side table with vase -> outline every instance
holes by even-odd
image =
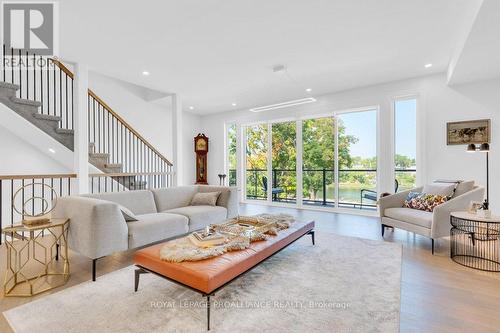
[[[494,272],[500,272],[500,216],[485,217],[478,214],[474,214],[464,211],[452,212],[450,216],[450,222],[452,226],[450,232],[451,240],[450,238],[451,259],[461,265],[480,270]]]
[[[22,224],[6,227],[2,229],[6,247],[6,269],[3,287],[5,296],[27,297],[36,295],[63,285],[68,281],[70,274],[67,243],[68,235],[69,219],[49,219],[45,224],[27,225]]]

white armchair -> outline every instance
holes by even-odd
[[[449,236],[450,226],[450,212],[455,211],[467,210],[471,201],[482,201],[484,197],[484,188],[479,186],[474,186],[472,182],[464,182],[458,185],[454,196],[446,202],[438,206],[431,212],[402,207],[409,192],[421,192],[423,187],[416,188],[384,197],[379,199],[379,207],[382,238],[386,227],[403,229],[432,239],[432,252],[434,255],[434,239],[442,237]]]

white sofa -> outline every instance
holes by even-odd
[[[484,188],[479,186],[475,186],[473,181],[461,182],[457,187],[454,194],[450,200],[438,206],[431,212],[408,208],[403,207],[406,198],[410,192],[422,192],[423,187],[416,188],[380,198],[379,203],[379,209],[382,237],[384,236],[384,232],[387,227],[403,229],[432,239],[432,252],[434,255],[434,240],[438,238],[449,236],[450,228],[450,213],[454,211],[462,211],[467,210],[471,201],[475,201],[482,202],[484,197]]]
[[[149,190],[140,190],[66,197],[59,199],[52,216],[70,218],[69,237],[69,248],[92,259],[92,277],[95,281],[96,260],[113,253],[139,247],[163,240],[180,236],[192,231],[201,229],[210,224],[219,223],[238,215],[237,191],[235,187],[207,186],[199,186],[195,185]],[[196,192],[221,192],[215,206],[190,206],[191,201]],[[121,210],[120,205],[128,209],[137,217],[137,221],[127,222]]]

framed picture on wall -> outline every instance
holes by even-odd
[[[490,143],[491,137],[491,123],[490,119],[484,119],[480,120],[463,121],[455,122],[447,122],[447,145],[460,145],[473,144]]]

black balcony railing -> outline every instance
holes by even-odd
[[[376,191],[376,169],[339,169],[338,207],[344,207],[369,209],[373,210],[377,207],[374,200],[365,199],[361,207],[361,190]],[[303,187],[308,190],[303,193],[303,204],[315,206],[335,207],[335,169],[303,169]],[[296,203],[296,169],[272,169],[272,190],[271,196],[273,202]],[[246,174],[246,198],[253,200],[267,200],[267,169],[247,169]],[[395,169],[396,177],[401,185],[400,190],[410,188],[415,185],[414,179],[416,173],[416,169]],[[231,182],[231,175],[234,174],[234,183],[236,179],[236,170],[232,168],[229,172]]]

